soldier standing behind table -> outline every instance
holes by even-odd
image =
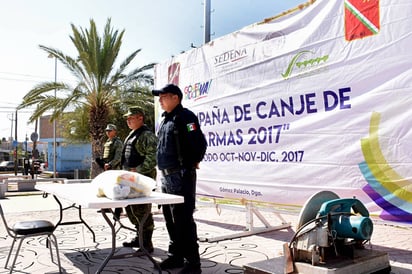
[[[108,138],[104,145],[103,158],[103,169],[106,170],[113,169],[117,169],[117,170],[121,169],[121,159],[122,155],[123,143],[117,135],[117,127],[113,124],[108,124],[105,130]]]
[[[113,124],[107,124],[105,131],[108,138],[104,145],[103,153],[103,157],[100,159],[96,159],[97,163],[105,170],[121,170],[121,163],[123,147],[123,143],[117,135],[117,127]],[[123,208],[116,208],[114,212],[116,218],[119,218]],[[110,212],[110,210],[106,208],[105,212]]]
[[[124,141],[122,160],[123,169],[126,170],[136,172],[149,177],[156,179],[156,160],[157,138],[155,134],[145,125],[145,115],[142,109],[135,107],[131,107],[128,112],[124,115],[127,119],[127,124],[131,131]],[[131,223],[135,225],[137,230],[139,229],[139,224],[146,213],[149,214],[143,227],[143,247],[151,254],[154,250],[152,240],[154,225],[153,217],[151,212],[152,206],[151,204],[144,204],[140,205],[130,205],[126,207],[126,213]],[[124,242],[123,247],[141,247],[141,243],[139,243],[138,231],[136,236],[136,237],[129,242]]]

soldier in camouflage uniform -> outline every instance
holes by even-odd
[[[120,170],[122,166],[121,163],[123,147],[123,143],[117,135],[117,127],[113,124],[107,124],[105,131],[108,138],[104,145],[103,156],[101,159],[96,159],[99,165],[105,170]],[[115,208],[114,213],[117,219],[122,212],[122,208]],[[107,208],[106,212],[111,212]]]
[[[104,143],[103,162],[104,166],[103,167],[104,170],[115,169],[121,169],[121,160],[122,154],[123,144],[119,137],[117,137],[117,130],[116,126],[112,124],[108,124],[105,130],[108,138],[105,144]]]
[[[136,107],[131,107],[128,112],[123,116],[127,117],[127,124],[131,131],[124,141],[122,160],[123,169],[130,171],[137,172],[143,175],[156,179],[156,163],[157,137],[144,123],[144,112],[140,109]],[[149,216],[143,226],[143,246],[148,252],[152,253],[154,249],[152,242],[152,237],[154,226],[153,216],[151,212],[152,206],[151,204],[144,204],[142,205],[130,205],[126,207],[127,216],[131,222],[135,225],[138,231],[140,221],[145,214],[149,212]],[[124,242],[122,246],[129,247],[140,247],[138,235],[130,242]]]

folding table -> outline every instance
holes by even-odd
[[[130,199],[114,200],[104,197],[97,197],[97,186],[90,183],[57,184],[52,183],[48,184],[37,184],[35,188],[46,193],[52,194],[58,203],[60,208],[60,216],[62,216],[62,212],[64,209],[59,199],[63,199],[84,208],[99,209],[103,217],[106,221],[110,228],[112,233],[112,244],[110,253],[101,264],[96,273],[100,273],[104,268],[110,259],[114,258],[114,256],[116,245],[116,236],[115,221],[106,214],[106,209],[119,208],[123,208],[129,205],[138,204],[159,204],[157,205],[183,203],[184,199],[183,196],[174,195],[157,192],[152,192],[150,196]],[[146,214],[139,225],[139,242],[143,243],[142,235],[143,225],[149,214]],[[152,261],[154,265],[159,271],[161,274],[161,270],[158,264],[148,252],[142,246],[141,248],[147,257]],[[130,257],[130,253],[129,256],[125,255],[124,257]],[[87,224],[85,225],[91,230]],[[81,216],[81,211],[78,212]]]

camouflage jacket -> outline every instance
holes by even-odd
[[[122,160],[123,169],[128,170],[135,170],[137,172],[149,177],[156,178],[156,163],[157,138],[155,134],[149,130],[146,126],[142,126],[142,127],[136,130],[131,131],[124,141],[124,145],[123,149]]]
[[[103,156],[104,163],[110,164],[112,169],[121,169],[121,160],[122,154],[123,144],[119,137],[115,137],[111,139],[108,139],[104,145],[104,149]]]

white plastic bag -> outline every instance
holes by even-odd
[[[153,188],[155,188],[156,182],[151,178],[135,172],[126,171],[122,170],[109,170],[100,174],[93,179],[91,183],[96,186],[97,192],[97,196],[101,197],[106,196],[106,197],[114,200],[150,196]]]

